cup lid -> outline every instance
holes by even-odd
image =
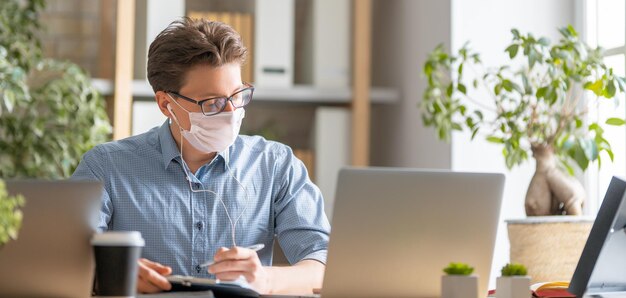
[[[141,233],[137,231],[106,231],[106,232],[94,234],[91,240],[91,245],[106,246],[145,246],[145,242],[141,235]]]

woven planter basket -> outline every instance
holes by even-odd
[[[526,265],[532,283],[552,281],[570,281],[585,244],[593,223],[593,218],[577,216],[547,216],[545,217],[531,217],[519,220],[507,220],[510,245],[510,261]]]

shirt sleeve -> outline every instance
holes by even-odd
[[[290,148],[285,146],[285,152],[277,159],[275,171],[275,189],[278,190],[274,200],[275,231],[280,245],[283,250],[288,261],[293,264],[306,259],[316,260],[324,264],[326,263],[327,252],[330,229],[330,225],[324,210],[324,201],[320,190],[309,178],[304,164],[294,156]]]
[[[78,166],[70,178],[72,180],[95,181],[99,181],[103,183],[104,187],[102,194],[102,206],[100,212],[100,216],[97,227],[100,232],[108,230],[111,220],[113,212],[113,205],[109,193],[108,181],[106,179],[102,165],[104,161],[104,156],[100,152],[96,146],[84,155]]]

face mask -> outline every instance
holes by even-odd
[[[239,108],[232,112],[224,112],[211,116],[206,116],[200,112],[189,112],[174,100],[171,100],[188,113],[190,122],[190,130],[188,131],[181,128],[181,135],[193,146],[198,150],[207,153],[218,152],[222,152],[235,142],[239,132],[242,120],[245,116],[245,109]],[[167,107],[176,122],[180,128],[180,124],[168,103]]]

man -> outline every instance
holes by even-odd
[[[73,179],[95,179],[103,182],[105,187],[99,228],[103,230],[138,230],[147,242],[139,265],[138,292],[150,293],[172,288],[164,276],[177,274],[216,278],[222,280],[235,280],[243,276],[259,293],[308,293],[321,286],[325,264],[330,226],[323,210],[323,199],[319,190],[309,179],[305,168],[287,146],[258,137],[237,136],[245,113],[244,108],[252,98],[254,87],[241,81],[241,67],[247,52],[238,34],[224,23],[185,19],[173,23],[156,37],[148,52],[148,79],[154,91],[159,110],[169,118],[162,126],[140,135],[96,146],[86,154],[73,175]],[[292,267],[271,267],[273,239],[275,234]],[[257,252],[248,247],[262,243],[265,248]],[[208,269],[200,266],[207,261],[216,261]]]

